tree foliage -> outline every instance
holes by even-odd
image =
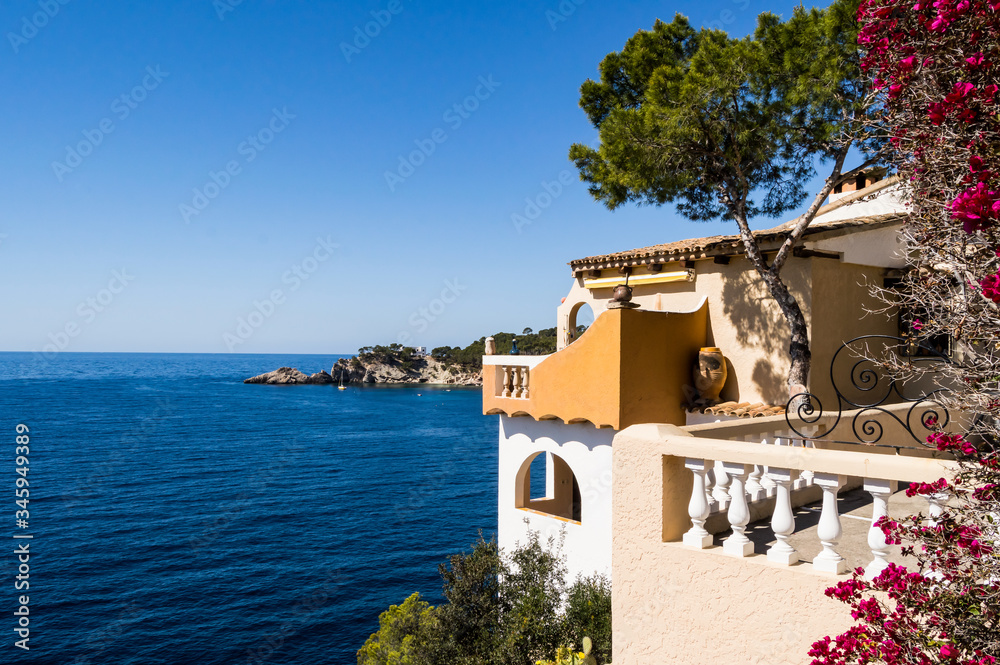
[[[776,299],[792,329],[790,385],[805,385],[809,364],[808,336],[801,310],[780,278],[780,271],[792,249],[833,187],[857,172],[842,174],[842,166],[852,144],[866,150],[877,148],[878,140],[857,142],[847,133],[864,107],[853,14],[858,0],[837,0],[827,10],[796,8],[787,23],[770,13],[760,15],[755,35],[737,40],[718,30],[694,30],[686,18],[678,14],[670,24],[658,20],[650,31],[640,31],[628,41],[621,52],[608,54],[600,64],[600,81],[589,80],[581,86],[581,106],[600,133],[599,148],[575,143],[569,151],[592,195],[611,209],[629,202],[654,205],[674,203],[682,214],[694,220],[727,219],[736,221],[749,259]],[[806,197],[805,183],[815,174],[815,160],[834,162],[828,179],[770,264],[765,260],[748,224],[752,218],[777,216],[800,205]]]
[[[556,352],[557,328],[540,329],[537,333],[529,333],[518,335],[513,333],[499,332],[493,335],[498,354],[507,354],[511,351],[514,339],[517,339],[520,355],[545,355]],[[431,353],[432,357],[449,364],[455,364],[467,367],[481,368],[482,357],[485,352],[485,336],[463,348],[444,346],[434,348]]]
[[[603,577],[584,578],[567,587],[565,562],[558,546],[553,542],[543,543],[536,534],[510,552],[502,552],[493,541],[479,540],[470,552],[454,555],[439,567],[446,603],[431,608],[415,594],[400,606],[393,606],[380,616],[380,626],[358,653],[358,665],[514,665],[534,665],[537,661],[551,658],[562,645],[582,649],[584,636],[592,637],[597,663],[609,662],[611,651],[610,583]]]

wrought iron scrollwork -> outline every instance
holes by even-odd
[[[921,442],[934,429],[946,427],[950,420],[950,413],[937,397],[945,388],[938,386],[932,389],[917,382],[910,385],[884,371],[885,361],[880,360],[878,354],[894,353],[908,363],[951,363],[950,359],[940,351],[904,338],[885,335],[868,335],[855,338],[843,344],[833,356],[830,366],[830,380],[837,399],[836,417],[826,430],[819,434],[808,434],[800,429],[820,423],[825,414],[823,404],[815,394],[806,392],[793,396],[786,405],[786,423],[801,438],[830,438],[845,418],[845,411],[856,411],[849,418],[854,441],[873,445],[881,440],[885,432],[883,422],[895,421],[917,442]],[[910,403],[904,417],[888,409],[890,405]],[[849,385],[842,384],[844,364],[849,364]],[[881,345],[881,351],[873,351],[872,345]]]

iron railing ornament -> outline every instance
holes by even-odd
[[[883,437],[884,429],[878,418],[887,416],[898,423],[916,442],[921,443],[930,432],[948,425],[950,418],[949,410],[936,398],[945,388],[909,394],[904,381],[881,371],[881,362],[871,354],[870,343],[877,341],[883,345],[885,353],[894,352],[909,363],[952,363],[948,356],[935,349],[910,339],[886,335],[868,335],[855,338],[843,344],[834,355],[830,364],[830,380],[837,399],[836,420],[821,434],[808,434],[798,429],[806,425],[815,425],[826,415],[821,400],[813,393],[805,392],[792,396],[786,405],[786,423],[795,434],[804,439],[829,438],[841,423],[845,411],[858,410],[850,419],[854,443],[876,444]],[[838,361],[846,350],[855,358],[849,372],[850,388],[843,386],[838,377]],[[889,410],[887,405],[911,403],[904,418]],[[918,436],[914,426],[918,424],[926,434]]]

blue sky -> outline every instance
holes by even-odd
[[[0,162],[0,306],[4,310],[0,350],[291,353],[350,353],[363,345],[404,340],[411,345],[460,345],[496,331],[555,326],[555,308],[571,286],[568,260],[678,239],[735,231],[732,224],[688,222],[669,208],[626,208],[611,212],[592,200],[566,156],[572,142],[594,142],[597,135],[578,106],[578,88],[608,52],[620,49],[634,32],[683,12],[697,26],[723,27],[736,36],[748,33],[762,10],[789,16],[794,3],[719,0],[682,4],[577,0],[500,3],[477,2],[197,0],[97,3],[76,0],[6,1],[0,11],[0,67],[6,90],[2,113],[5,159]],[[530,225],[516,226],[511,215],[525,215],[528,199],[545,205]]]

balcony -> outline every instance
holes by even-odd
[[[688,662],[710,662],[722,653],[740,653],[743,662],[798,663],[815,638],[847,630],[851,617],[842,605],[824,596],[824,590],[859,566],[870,579],[892,562],[907,563],[898,546],[888,544],[875,522],[885,514],[897,518],[921,510],[931,522],[943,509],[944,495],[908,498],[898,492],[910,482],[931,482],[952,473],[956,465],[916,442],[927,432],[911,421],[912,431],[904,427],[913,404],[892,404],[878,410],[860,409],[838,414],[848,421],[876,422],[886,433],[876,444],[824,441],[837,416],[824,416],[807,426],[781,416],[688,426],[640,424],[620,432],[614,438],[613,539],[615,662],[638,662],[686,644]],[[711,642],[697,643],[690,638],[710,627]],[[964,415],[957,414],[947,429],[962,429]],[[753,632],[752,647],[747,646],[747,632]],[[760,659],[745,655],[747,648]]]
[[[684,423],[683,405],[686,401],[685,388],[692,383],[691,372],[701,347],[706,346],[707,308],[703,300],[695,311],[682,313],[613,308],[601,314],[584,334],[570,346],[548,356],[483,356],[483,412],[487,415],[527,416],[539,420],[560,420],[565,423],[589,422],[596,426],[620,430],[631,425],[646,422]]]

